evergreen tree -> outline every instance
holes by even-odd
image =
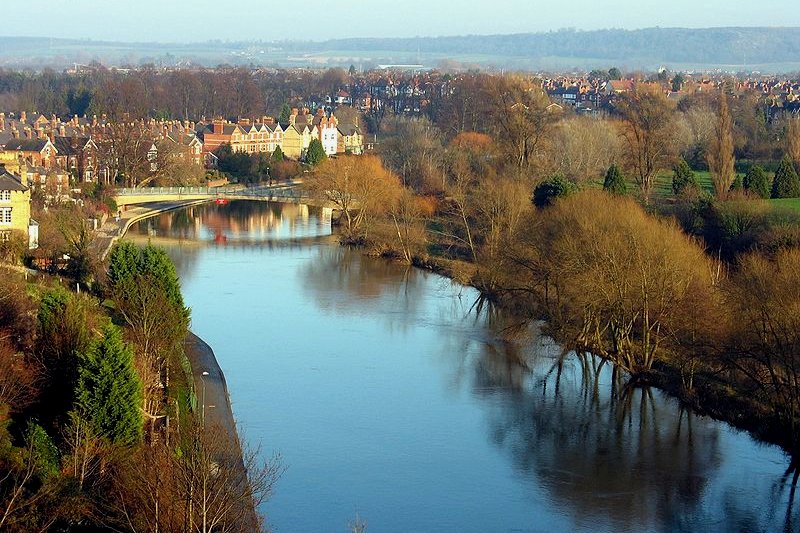
[[[800,197],[800,179],[794,168],[792,161],[787,154],[782,160],[775,174],[772,186],[771,198],[791,198]]]
[[[743,179],[742,175],[737,172],[736,171],[734,179],[730,187],[730,191],[741,191],[743,188]]]
[[[624,177],[616,164],[612,164],[606,172],[603,188],[604,190],[613,194],[621,196],[627,194],[627,185]]]
[[[142,385],[133,365],[133,356],[130,348],[123,342],[120,329],[109,323],[104,329],[102,339],[93,343],[84,353],[80,354],[79,377],[76,393],[76,408],[89,422],[95,433],[118,445],[133,445],[141,439],[143,419],[140,409],[142,398]]]
[[[533,204],[540,209],[551,205],[555,203],[556,199],[565,197],[571,194],[577,190],[576,185],[572,182],[560,175],[555,175],[540,183],[534,190],[532,200]]]
[[[271,156],[271,160],[274,162],[279,162],[284,160],[284,155],[280,146],[277,146]]]
[[[680,158],[678,162],[673,169],[672,188],[675,195],[679,195],[688,187],[697,187],[698,185],[695,174],[684,159]]]
[[[141,253],[139,247],[130,241],[123,241],[116,243],[109,255],[108,280],[112,287],[116,286],[133,278],[139,271],[139,265]]]
[[[745,190],[762,198],[767,199],[771,197],[771,188],[769,178],[767,174],[763,168],[757,165],[753,165],[748,171],[743,180],[743,186]]]
[[[309,145],[306,155],[306,163],[312,166],[315,166],[327,159],[327,156],[321,142],[317,139],[312,139]]]
[[[278,120],[279,124],[284,125],[289,123],[291,113],[291,109],[288,104],[284,103],[281,108]]]

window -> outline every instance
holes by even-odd
[[[0,202],[10,202],[11,200],[11,191],[9,190],[0,190]]]
[[[5,207],[7,208],[0,208],[0,224],[9,225],[12,221],[12,208]]]

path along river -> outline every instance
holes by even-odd
[[[153,217],[132,226],[128,239],[165,246],[177,264],[186,301],[192,308],[192,330],[212,346],[228,381],[233,407],[245,442],[262,445],[264,455],[280,451],[287,468],[272,499],[261,508],[276,533],[345,531],[358,515],[372,532],[707,531],[794,531],[799,518],[780,479],[789,462],[779,449],[764,445],[722,423],[686,412],[655,389],[614,396],[609,366],[591,372],[575,355],[568,356],[560,373],[553,369],[561,350],[535,332],[514,341],[503,340],[504,315],[470,310],[477,293],[439,276],[351,252],[332,243],[329,225],[311,208],[253,202],[234,202],[225,206],[207,204]]]

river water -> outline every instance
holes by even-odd
[[[287,468],[272,497],[261,509],[275,532],[345,532],[358,516],[371,532],[495,532],[794,531],[800,518],[790,506],[789,488],[779,483],[789,461],[778,448],[759,443],[726,425],[684,411],[656,390],[627,392],[613,386],[610,368],[562,351],[530,327],[520,333],[502,314],[472,309],[477,293],[437,275],[364,256],[331,243],[329,226],[312,207],[234,201],[227,206],[205,205],[154,217],[134,225],[128,238],[165,246],[177,265],[187,303],[192,309],[192,329],[213,347],[228,382],[234,412],[246,442],[260,444],[265,457],[279,451]]]

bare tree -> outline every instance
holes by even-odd
[[[629,170],[636,180],[645,203],[649,203],[657,174],[661,170],[668,167],[677,153],[674,135],[674,115],[671,105],[659,88],[642,85],[637,85],[631,93],[621,95],[617,104],[617,110],[621,118],[621,133],[627,149],[627,159]]]

